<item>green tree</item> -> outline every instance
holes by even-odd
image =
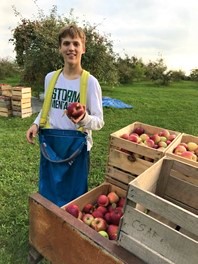
[[[198,69],[196,68],[197,69],[192,69],[190,75],[190,79],[193,81],[198,81]]]
[[[77,19],[73,17],[72,9],[68,17],[58,16],[56,5],[50,10],[50,15],[47,16],[39,9],[39,15],[37,20],[33,20],[21,19],[21,23],[13,30],[13,37],[12,41],[14,45],[16,53],[16,60],[19,65],[24,68],[24,73],[23,80],[28,83],[35,89],[34,87],[42,87],[44,76],[48,72],[56,69],[62,67],[63,63],[62,59],[58,51],[58,33],[61,27],[65,26],[66,24],[73,23],[78,24]],[[112,42],[108,40],[108,37],[100,35],[96,30],[96,26],[92,26],[86,22],[84,22],[83,28],[86,34],[87,42],[86,52],[83,57],[82,63],[84,67],[97,77],[102,82],[106,82],[109,84],[113,84],[117,83],[117,76]]]
[[[181,70],[177,71],[172,71],[171,74],[171,80],[176,81],[186,80],[185,72]]]
[[[161,58],[160,58],[153,62],[150,61],[145,67],[145,75],[147,78],[148,79],[153,81],[157,84],[162,85],[167,85],[170,83],[171,77],[171,72],[173,71],[167,71],[167,67],[164,63],[164,60]]]

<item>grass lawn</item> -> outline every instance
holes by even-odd
[[[108,151],[108,140],[111,133],[133,122],[138,121],[155,126],[186,133],[198,136],[198,83],[194,82],[177,82],[168,87],[157,87],[149,83],[138,83],[131,85],[113,88],[103,87],[103,96],[107,96],[121,100],[128,104],[132,105],[133,109],[124,109],[104,108],[104,113],[105,125],[103,129],[93,133],[94,145],[91,155],[91,169],[89,179],[89,187],[90,189],[98,185],[104,181],[105,169]],[[0,219],[1,223],[0,236],[0,264],[27,264],[28,244],[28,229],[29,225],[28,214],[28,196],[32,193],[37,191],[38,179],[39,151],[39,146],[37,141],[35,145],[30,145],[26,142],[25,135],[26,131],[36,117],[36,113],[33,116],[23,119],[15,117],[8,118],[0,117],[0,202]]]

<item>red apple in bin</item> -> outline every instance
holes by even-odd
[[[104,218],[109,225],[111,222],[111,217],[110,212],[107,212],[104,216]]]
[[[122,210],[118,209],[120,208],[116,208],[111,212],[110,213],[110,217],[111,223],[115,225],[119,225],[120,219],[122,216],[123,215]]]
[[[103,218],[103,214],[100,210],[96,209],[97,210],[94,210],[92,214],[94,218]]]
[[[119,201],[119,197],[114,191],[110,191],[112,192],[109,192],[107,196],[109,200],[109,201],[111,204],[116,203]]]
[[[74,204],[69,204],[69,205],[65,207],[65,210],[72,215],[77,218],[78,218],[80,210],[78,206]]]
[[[94,220],[94,216],[91,214],[88,213],[86,214],[82,217],[82,221],[89,226],[90,226],[93,220]]]
[[[197,157],[193,152],[189,151],[185,151],[181,153],[181,157],[195,161],[197,161]]]
[[[78,102],[72,102],[74,103],[70,103],[67,108],[67,115],[70,117],[77,118],[81,116],[85,113],[85,109],[83,105]]]
[[[110,224],[107,229],[107,232],[109,236],[110,241],[111,240],[116,240],[117,239],[118,231],[118,227],[119,226]]]
[[[133,132],[134,133],[138,134],[139,136],[145,132],[144,128],[142,127],[138,127],[134,129]]]
[[[98,208],[96,210],[100,211],[103,215],[107,212],[107,207],[102,206],[98,206]]]
[[[108,199],[107,195],[102,194],[100,195],[99,196],[97,200],[97,204],[100,206],[107,206],[109,203],[109,197]]]
[[[126,199],[125,197],[120,197],[120,198],[117,204],[117,207],[124,207]]]
[[[82,211],[85,213],[92,213],[94,209],[94,206],[90,203],[89,203],[84,206]]]
[[[125,133],[120,136],[120,137],[124,139],[128,140],[129,136],[127,133]]]
[[[105,231],[107,227],[107,223],[106,223],[105,219],[101,218],[95,218],[91,223],[91,227],[98,232],[103,230]]]

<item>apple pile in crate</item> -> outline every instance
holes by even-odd
[[[176,137],[176,134],[172,133],[171,133],[166,129],[161,130],[159,133],[151,134],[147,133],[143,127],[136,127],[130,134],[125,133],[120,136],[123,139],[128,140],[131,142],[135,143],[152,148],[160,150],[164,150]]]
[[[187,159],[195,161],[198,161],[198,144],[194,142],[190,141],[186,143],[184,142],[182,142],[177,145],[173,151],[174,154]]]
[[[107,194],[99,194],[96,204],[88,203],[83,207],[82,212],[77,204],[71,204],[67,205],[64,209],[65,210],[72,215],[77,218],[84,223],[92,228],[104,237],[110,240],[116,240],[117,238],[119,224],[120,220],[123,215],[125,201],[125,197],[118,196],[116,192],[112,191]]]

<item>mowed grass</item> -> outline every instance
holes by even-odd
[[[198,83],[194,82],[177,82],[168,87],[157,87],[150,83],[134,83],[133,85],[123,86],[113,88],[103,87],[103,96],[108,96],[122,101],[133,106],[133,109],[126,109],[104,108],[104,115],[105,125],[102,130],[93,132],[94,146],[91,153],[91,167],[89,179],[89,188],[91,189],[102,183],[105,177],[105,169],[107,160],[108,150],[109,135],[117,130],[137,121],[152,125],[198,136],[198,99]],[[0,219],[0,264],[27,264],[28,244],[28,230],[29,226],[28,211],[28,198],[31,193],[37,192],[38,180],[39,152],[39,146],[37,140],[35,146],[27,144],[25,136],[26,131],[35,119],[36,113],[32,116],[24,119],[14,117],[8,118],[0,117]]]

